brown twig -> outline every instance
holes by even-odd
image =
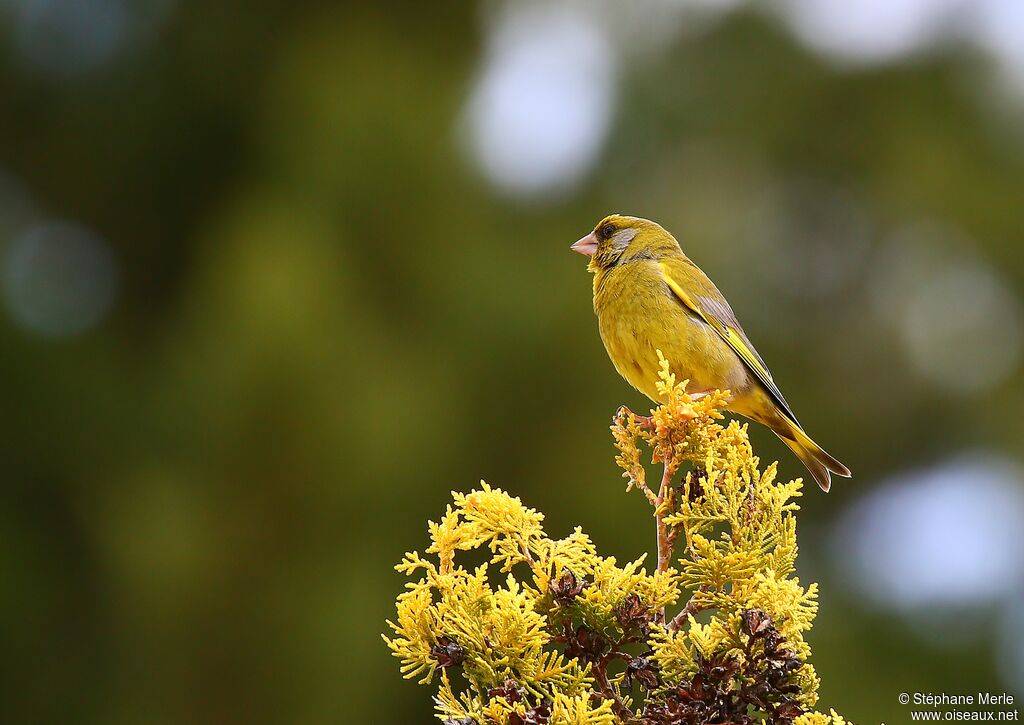
[[[690,615],[695,615],[709,607],[699,604],[697,600],[698,594],[707,592],[709,589],[706,585],[702,585],[698,589],[690,598],[682,610],[669,622],[668,627],[669,632],[676,632],[687,622]]]
[[[632,486],[641,490],[651,505],[657,507],[658,505],[658,497],[649,487],[643,478],[636,479],[631,475],[629,479]]]
[[[624,723],[628,723],[632,721],[633,717],[633,713],[622,701],[612,686],[608,678],[606,671],[606,659],[594,665],[592,669],[592,673],[599,688],[603,696],[613,702],[612,709],[620,720]]]
[[[672,457],[666,457],[663,462],[664,470],[658,494],[654,503],[655,511],[657,550],[658,557],[657,568],[658,573],[667,571],[671,563],[673,547],[677,532],[673,532],[664,520],[663,506],[671,493],[671,482],[677,468]],[[665,611],[663,607],[658,614],[657,621],[663,623],[665,619]]]
[[[526,542],[521,540],[520,545],[520,549],[523,556],[527,563],[533,566],[536,562],[532,555]]]
[[[681,532],[681,527],[677,526],[671,526],[668,530],[668,544],[670,552],[674,552],[675,547],[675,543],[678,537]]]

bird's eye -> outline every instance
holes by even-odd
[[[611,224],[607,224],[600,229],[600,234],[602,238],[607,239],[613,235],[615,231],[615,227]]]

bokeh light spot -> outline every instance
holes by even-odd
[[[89,71],[109,61],[124,42],[127,18],[121,0],[15,0],[16,46],[20,55],[33,66],[56,75],[74,75]]]
[[[609,129],[613,96],[614,47],[590,18],[568,7],[509,7],[490,32],[488,57],[469,99],[466,114],[472,151],[485,176],[500,189],[515,195],[533,195],[576,183],[593,164]]]
[[[797,35],[810,46],[840,59],[867,62],[887,61],[921,49],[938,39],[955,10],[961,4],[960,0],[791,0],[784,4],[791,25]]]
[[[894,609],[910,617],[950,608],[983,608],[1010,596],[1022,582],[1024,571],[1024,473],[1009,460],[978,454],[952,459],[933,468],[896,476],[878,485],[847,510],[834,530],[836,566],[847,575],[854,591],[883,610]]]
[[[0,28],[9,24],[13,50],[24,66],[57,79],[82,76],[106,66],[123,54],[124,50],[144,44],[169,16],[174,0],[40,0],[0,0]]]
[[[998,669],[1008,686],[1024,691],[1024,591],[1019,591],[1016,596],[1011,597],[1003,619],[1000,635],[998,639],[997,654],[1000,661]]]
[[[903,321],[907,348],[918,369],[941,386],[968,393],[985,390],[1001,381],[1019,365],[1021,350],[1021,317],[1018,301],[1011,290],[988,268],[981,266],[950,266],[924,284],[911,299]]]
[[[818,180],[808,179],[793,179],[770,186],[751,212],[748,219],[747,248],[756,259],[764,277],[781,291],[793,297],[820,298],[834,296],[853,281],[863,269],[873,228],[866,209],[851,193]]]
[[[117,275],[116,264],[108,244],[95,234],[79,225],[67,222],[48,222],[31,227],[15,239],[6,251],[3,267],[3,291],[8,308],[15,321],[26,329],[43,336],[57,338],[77,335],[95,326],[110,308],[115,294]]]
[[[913,367],[925,378],[941,389],[967,395],[981,393],[1001,383],[1019,367],[1024,344],[1021,327],[1024,316],[1020,301],[1001,272],[978,255],[976,243],[940,224],[925,222],[907,227],[895,234],[876,260],[872,274],[872,303],[882,321],[892,324]]]
[[[1024,3],[1019,0],[980,0],[977,4],[977,12],[974,24],[975,35],[985,47],[989,48],[1004,64],[1020,85],[1024,87]]]

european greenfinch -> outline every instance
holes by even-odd
[[[849,469],[822,449],[803,430],[755,348],[751,344],[722,293],[682,251],[676,239],[657,223],[637,217],[611,215],[601,220],[592,232],[572,245],[571,249],[590,258],[588,270],[593,273],[593,301],[601,338],[617,371],[634,387],[654,402],[662,402],[656,386],[660,366],[657,351],[661,351],[677,378],[689,380],[688,391],[697,397],[714,390],[730,391],[728,409],[769,427],[801,460],[823,491],[829,491],[832,473],[849,478]]]

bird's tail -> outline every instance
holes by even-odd
[[[798,426],[787,419],[781,418],[780,424],[772,426],[773,430],[801,461],[814,478],[823,491],[828,492],[831,487],[831,473],[848,478],[852,475],[846,466],[826,452],[817,444]]]

